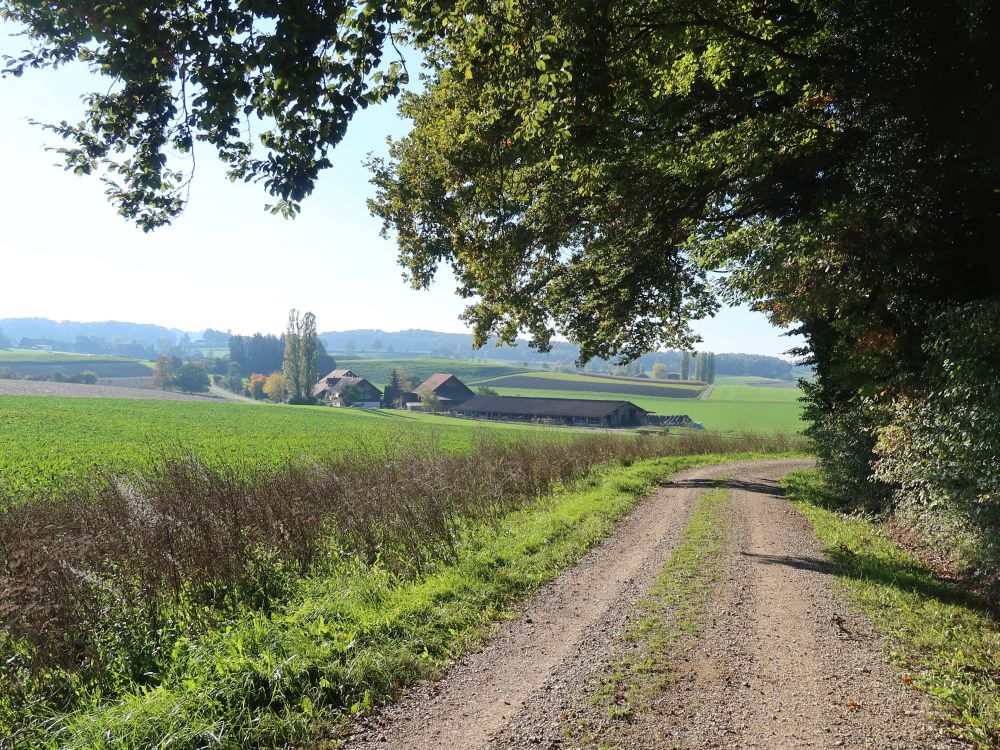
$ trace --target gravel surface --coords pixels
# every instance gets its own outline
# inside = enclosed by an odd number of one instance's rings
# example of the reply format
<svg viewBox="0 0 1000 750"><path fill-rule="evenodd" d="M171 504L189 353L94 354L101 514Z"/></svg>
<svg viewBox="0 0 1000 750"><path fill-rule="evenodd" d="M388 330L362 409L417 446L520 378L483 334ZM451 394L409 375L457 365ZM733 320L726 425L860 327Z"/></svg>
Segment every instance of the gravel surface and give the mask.
<svg viewBox="0 0 1000 750"><path fill-rule="evenodd" d="M0 395L40 396L83 397L135 399L178 400L220 400L213 396L188 394L143 388L134 388L96 384L92 385L46 381L0 380Z"/></svg>
<svg viewBox="0 0 1000 750"><path fill-rule="evenodd" d="M355 724L344 747L402 749L566 748L588 746L583 738L597 736L612 746L635 750L734 748L741 750L787 750L802 748L943 749L964 746L945 736L925 717L932 708L925 696L902 684L901 675L884 660L885 644L865 618L833 592L826 559L808 523L780 496L776 480L784 473L808 467L808 460L778 460L721 465L683 472L637 507L606 541L528 602L517 618L502 625L481 652L464 656L435 683L417 685L399 703ZM737 525L734 542L723 560L724 582L709 606L702 635L678 654L669 688L652 699L647 711L627 720L610 718L605 708L591 700L602 673L612 664L636 605L673 549L700 493L717 477L728 478Z"/></svg>

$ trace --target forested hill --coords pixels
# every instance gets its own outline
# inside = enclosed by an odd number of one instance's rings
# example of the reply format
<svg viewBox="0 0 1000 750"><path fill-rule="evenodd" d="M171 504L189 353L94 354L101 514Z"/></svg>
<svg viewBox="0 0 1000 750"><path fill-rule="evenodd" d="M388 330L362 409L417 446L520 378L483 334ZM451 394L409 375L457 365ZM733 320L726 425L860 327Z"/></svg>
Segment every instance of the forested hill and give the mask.
<svg viewBox="0 0 1000 750"><path fill-rule="evenodd" d="M478 352L472 349L472 335L417 329L389 332L377 328L321 332L320 337L329 351L342 358L346 353L354 356L389 355L417 357L429 356L447 358L485 358L516 363L573 365L579 356L579 347L567 342L554 342L551 352L542 353L530 347L525 340L519 340L514 347L497 347L494 340ZM118 346L139 345L151 356L154 350L186 339L192 343L204 338L213 347L226 347L226 332L209 329L202 331L185 331L153 324L111 321L93 322L58 321L44 318L0 318L0 340L29 346L44 343L61 350L94 353L115 353L112 342L118 342ZM717 375L744 375L792 380L797 375L793 362L778 357L737 353L716 353L716 371ZM675 372L680 370L680 353L676 351L646 353L638 361L644 371L650 372L654 364L662 363ZM594 369L606 370L609 363L598 359L590 366Z"/></svg>
<svg viewBox="0 0 1000 750"><path fill-rule="evenodd" d="M356 329L352 330L322 332L320 337L330 352L367 352L403 354L428 354L439 357L469 357L472 353L472 334L439 332L419 329L390 332L379 329ZM794 362L777 357L743 353L716 353L716 374L721 375L743 375L793 380L798 375ZM579 356L579 347L567 342L554 342L551 352L542 353L530 347L525 340L519 339L515 347L496 347L492 338L487 345L473 356L512 362L573 364ZM676 351L646 353L637 361L646 372L656 363L663 363L674 372L680 368L680 352ZM610 364L597 358L593 364L601 369Z"/></svg>

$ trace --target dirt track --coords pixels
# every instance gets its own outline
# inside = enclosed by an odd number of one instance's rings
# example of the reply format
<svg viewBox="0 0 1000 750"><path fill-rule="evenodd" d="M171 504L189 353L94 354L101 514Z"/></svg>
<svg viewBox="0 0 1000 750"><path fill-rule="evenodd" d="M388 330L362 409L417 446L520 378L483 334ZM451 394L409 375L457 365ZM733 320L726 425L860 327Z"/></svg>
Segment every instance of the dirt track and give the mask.
<svg viewBox="0 0 1000 750"><path fill-rule="evenodd" d="M554 748L588 746L582 738L602 734L613 746L632 749L733 748L750 750L812 748L930 749L962 746L942 736L926 717L929 705L916 691L906 687L884 658L884 644L865 619L834 594L820 546L805 520L779 495L776 478L809 465L807 461L787 460L723 465L685 472L645 501L602 544L527 603L520 617L501 626L485 648L460 660L437 683L418 686L397 705L355 727L346 748L473 750L483 748ZM672 683L644 713L622 726L591 701L600 673L615 659L617 646L638 602L673 549L699 495L716 476L728 479L737 523L734 539L724 560L725 581L709 606L704 630L672 667Z"/></svg>

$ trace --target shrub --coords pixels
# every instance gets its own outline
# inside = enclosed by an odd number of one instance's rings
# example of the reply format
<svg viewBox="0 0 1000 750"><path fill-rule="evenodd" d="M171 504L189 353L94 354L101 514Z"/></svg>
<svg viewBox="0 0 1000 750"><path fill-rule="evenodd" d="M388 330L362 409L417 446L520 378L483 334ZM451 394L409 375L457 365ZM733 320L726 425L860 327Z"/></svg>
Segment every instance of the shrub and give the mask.
<svg viewBox="0 0 1000 750"><path fill-rule="evenodd" d="M877 431L875 477L898 486L895 496L901 511L942 546L973 566L979 574L990 578L996 588L1000 583L1000 429L1000 302L979 302L941 312L933 318L923 345L928 364L924 379L925 389L897 395L885 401L890 418Z"/></svg>

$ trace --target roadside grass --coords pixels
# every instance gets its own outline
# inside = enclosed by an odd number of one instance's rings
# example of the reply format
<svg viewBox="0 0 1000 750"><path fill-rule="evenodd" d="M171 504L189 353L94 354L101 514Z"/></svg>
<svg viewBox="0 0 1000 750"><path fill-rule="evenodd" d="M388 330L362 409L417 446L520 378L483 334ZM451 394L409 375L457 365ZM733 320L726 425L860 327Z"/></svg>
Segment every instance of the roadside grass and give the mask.
<svg viewBox="0 0 1000 750"><path fill-rule="evenodd" d="M578 391L556 391L541 389L511 388L495 387L497 394L549 398L574 398L600 400L622 400L629 401L654 414L669 415L686 414L696 421L703 423L707 429L718 431L744 430L762 432L800 432L806 425L801 417L802 405L795 400L752 401L743 399L730 401L715 398L713 394L708 400L639 396L608 392ZM766 387L754 390L771 392Z"/></svg>
<svg viewBox="0 0 1000 750"><path fill-rule="evenodd" d="M595 704L604 706L611 720L627 720L647 707L671 682L671 665L689 642L699 634L706 604L718 583L720 572L719 561L731 538L734 525L729 491L719 488L702 493L678 544L659 573L651 591L636 605L641 617L626 632L622 656L602 680L593 698ZM589 743L600 742L601 747L619 747L628 738L608 735L609 731L619 735L618 729L604 728L600 737L588 737Z"/></svg>
<svg viewBox="0 0 1000 750"><path fill-rule="evenodd" d="M837 513L838 501L827 488L819 471L804 471L786 475L782 481L787 493L826 545L844 588L891 643L890 658L905 672L901 678L937 698L944 709L940 717L955 734L983 750L1000 748L1000 623L982 599L956 585L937 579L929 567L888 538L884 532L864 518Z"/></svg>
<svg viewBox="0 0 1000 750"><path fill-rule="evenodd" d="M67 716L41 711L35 721L0 747L73 748L218 748L222 749L280 747L321 738L336 742L352 718L393 697L415 679L434 675L449 661L483 638L490 624L605 537L613 527L653 486L680 469L726 461L771 457L776 454L714 454L650 459L629 466L600 469L489 524L470 524L450 555L411 578L397 576L379 561L364 563L353 557L299 580L286 605L267 612L251 611L197 640L179 639L173 648L170 667L155 687L137 688L111 701L99 698ZM713 513L724 502L713 494L686 536L687 558L677 560L664 576L659 595L665 603L694 593L673 588L690 570L702 575L702 554L716 526Z"/></svg>

